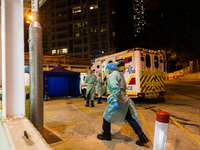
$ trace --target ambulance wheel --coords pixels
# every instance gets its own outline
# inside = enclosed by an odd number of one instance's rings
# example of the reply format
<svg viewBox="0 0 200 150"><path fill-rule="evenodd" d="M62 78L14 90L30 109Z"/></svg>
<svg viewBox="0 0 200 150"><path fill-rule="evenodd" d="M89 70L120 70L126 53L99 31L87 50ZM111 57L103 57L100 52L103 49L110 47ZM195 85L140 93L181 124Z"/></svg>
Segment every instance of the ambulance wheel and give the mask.
<svg viewBox="0 0 200 150"><path fill-rule="evenodd" d="M160 103L165 103L165 98L166 97L162 96L158 98Z"/></svg>
<svg viewBox="0 0 200 150"><path fill-rule="evenodd" d="M86 100L86 89L82 89L82 94L84 99Z"/></svg>

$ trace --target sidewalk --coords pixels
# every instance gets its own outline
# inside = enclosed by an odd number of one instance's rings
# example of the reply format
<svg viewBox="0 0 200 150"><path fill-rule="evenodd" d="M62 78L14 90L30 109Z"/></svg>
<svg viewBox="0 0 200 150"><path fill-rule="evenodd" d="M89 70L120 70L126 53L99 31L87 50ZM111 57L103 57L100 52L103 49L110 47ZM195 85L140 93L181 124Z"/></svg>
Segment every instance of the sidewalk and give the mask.
<svg viewBox="0 0 200 150"><path fill-rule="evenodd" d="M104 98L103 104L97 104L97 100L95 100L95 107L85 107L85 100L82 98L63 98L61 99L57 99L44 102L44 124L45 128L49 130L51 135L56 135L53 137L59 137L62 141L54 143L50 143L50 146L55 150L115 150L141 150L152 149L152 145L150 142L150 148L145 146L141 147L135 144L136 140L138 140L137 136L134 132L131 127L123 123L121 127L115 126L117 125L112 124L112 141L102 141L97 138L97 134L102 131L102 123L103 121L102 116L107 104L106 103ZM145 134L148 132L143 129Z"/></svg>

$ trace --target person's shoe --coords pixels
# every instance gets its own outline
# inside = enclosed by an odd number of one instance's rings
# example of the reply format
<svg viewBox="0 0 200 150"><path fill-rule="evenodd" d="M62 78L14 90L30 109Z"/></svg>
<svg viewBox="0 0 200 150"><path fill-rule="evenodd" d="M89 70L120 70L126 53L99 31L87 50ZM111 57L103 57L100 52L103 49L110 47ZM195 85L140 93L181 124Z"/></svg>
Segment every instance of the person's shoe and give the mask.
<svg viewBox="0 0 200 150"><path fill-rule="evenodd" d="M86 104L85 107L89 107L89 104Z"/></svg>
<svg viewBox="0 0 200 150"><path fill-rule="evenodd" d="M102 104L101 100L100 102L96 102L99 104Z"/></svg>
<svg viewBox="0 0 200 150"><path fill-rule="evenodd" d="M139 140L137 141L136 142L137 145L142 146L146 143L150 142L149 141L147 137L145 137L147 136L143 134L140 138L139 136Z"/></svg>
<svg viewBox="0 0 200 150"><path fill-rule="evenodd" d="M103 140L111 141L111 134L106 134L102 132L102 133L97 135L97 137L98 139Z"/></svg>
<svg viewBox="0 0 200 150"><path fill-rule="evenodd" d="M91 107L95 107L94 104L94 100L91 100Z"/></svg>

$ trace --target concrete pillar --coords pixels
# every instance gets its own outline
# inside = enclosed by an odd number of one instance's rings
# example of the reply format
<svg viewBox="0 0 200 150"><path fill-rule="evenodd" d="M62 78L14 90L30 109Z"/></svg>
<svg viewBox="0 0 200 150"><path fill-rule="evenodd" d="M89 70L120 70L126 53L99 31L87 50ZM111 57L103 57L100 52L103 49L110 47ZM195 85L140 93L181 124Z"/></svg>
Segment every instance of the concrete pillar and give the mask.
<svg viewBox="0 0 200 150"><path fill-rule="evenodd" d="M32 3L32 12L33 20L29 27L29 55L30 75L30 120L40 133L43 135L43 58L42 39L42 28L39 22L38 21L38 14L39 4L38 0L32 0L31 5Z"/></svg>
<svg viewBox="0 0 200 150"><path fill-rule="evenodd" d="M3 107L2 109L4 118L9 117L20 117L25 116L25 98L24 75L24 34L23 11L23 1L21 0L1 0L2 11L1 12L1 30L2 40L1 38L2 44L2 91Z"/></svg>
<svg viewBox="0 0 200 150"><path fill-rule="evenodd" d="M2 87L2 51L1 48L2 50L1 45L1 6L0 8L0 87Z"/></svg>

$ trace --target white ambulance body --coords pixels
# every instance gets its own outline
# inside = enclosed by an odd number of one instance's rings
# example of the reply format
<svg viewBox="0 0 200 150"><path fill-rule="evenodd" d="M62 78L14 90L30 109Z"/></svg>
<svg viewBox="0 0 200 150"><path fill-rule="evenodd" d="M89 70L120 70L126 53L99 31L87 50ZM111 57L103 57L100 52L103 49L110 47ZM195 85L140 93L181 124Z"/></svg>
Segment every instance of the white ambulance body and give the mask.
<svg viewBox="0 0 200 150"><path fill-rule="evenodd" d="M118 71L120 71L124 76L126 81L127 87L126 91L130 98L136 98L140 97L147 98L157 98L162 95L164 94L165 87L164 86L164 58L163 54L159 51L152 50L140 48L134 48L128 50L117 53L99 58L95 59L95 62L91 69L95 69L95 73L96 77L99 73L102 73L102 79L106 76L108 80L108 76L110 75L106 74L105 66L110 62L115 62L118 66ZM109 97L110 93L107 87L106 95L104 95ZM94 95L98 95L97 91Z"/></svg>

